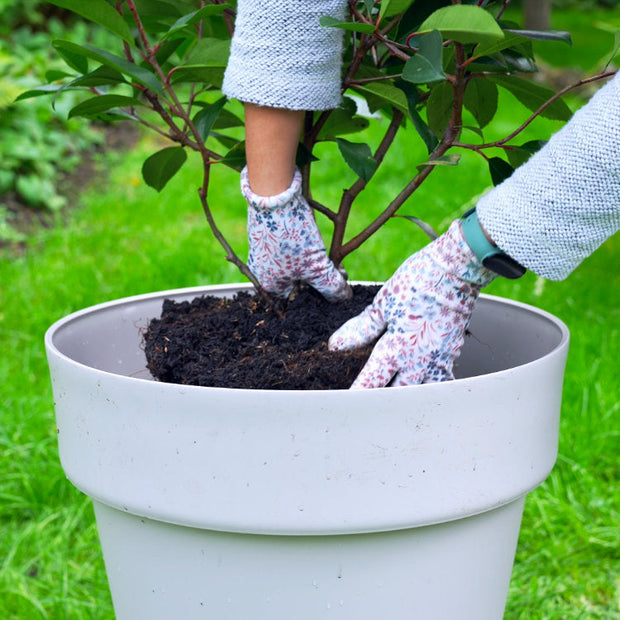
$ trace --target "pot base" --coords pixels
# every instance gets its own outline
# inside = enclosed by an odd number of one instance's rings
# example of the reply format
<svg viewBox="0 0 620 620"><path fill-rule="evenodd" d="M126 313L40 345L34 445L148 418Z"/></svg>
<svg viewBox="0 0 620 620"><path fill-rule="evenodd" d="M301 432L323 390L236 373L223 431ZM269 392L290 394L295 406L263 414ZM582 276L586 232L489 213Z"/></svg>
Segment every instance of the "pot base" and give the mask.
<svg viewBox="0 0 620 620"><path fill-rule="evenodd" d="M306 536L266 536L228 533L174 526L125 513L95 502L96 514L117 620L172 620L178 618L185 620L316 620L323 618L346 620L456 620L502 620L524 502L524 498L476 516L432 526L364 535Z"/></svg>

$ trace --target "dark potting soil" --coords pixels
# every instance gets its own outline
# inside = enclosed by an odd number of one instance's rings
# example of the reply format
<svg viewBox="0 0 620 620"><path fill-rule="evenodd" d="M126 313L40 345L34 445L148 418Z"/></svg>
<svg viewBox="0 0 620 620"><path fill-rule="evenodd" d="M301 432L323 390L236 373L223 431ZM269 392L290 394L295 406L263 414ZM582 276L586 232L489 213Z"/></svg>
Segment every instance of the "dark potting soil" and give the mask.
<svg viewBox="0 0 620 620"><path fill-rule="evenodd" d="M332 352L327 349L328 337L343 323L360 312L371 302L379 287L355 285L353 299L344 302L330 303L312 289L306 287L275 311L258 296L243 291L231 299L208 296L199 297L190 302L163 301L162 316L151 321L144 336L147 365L154 378L164 382L192 385L255 389L348 389L370 354L373 345L351 352Z"/></svg>

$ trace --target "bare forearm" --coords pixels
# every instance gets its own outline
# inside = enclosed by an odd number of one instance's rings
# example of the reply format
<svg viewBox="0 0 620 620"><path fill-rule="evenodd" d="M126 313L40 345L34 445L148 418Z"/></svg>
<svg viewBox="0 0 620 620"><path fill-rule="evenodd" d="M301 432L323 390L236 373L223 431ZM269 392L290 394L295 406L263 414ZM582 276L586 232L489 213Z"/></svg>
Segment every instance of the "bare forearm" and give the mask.
<svg viewBox="0 0 620 620"><path fill-rule="evenodd" d="M304 112L260 106L253 104L245 104L246 150L249 182L253 192L263 196L271 196L281 193L289 187L295 170L295 158L304 116Z"/></svg>

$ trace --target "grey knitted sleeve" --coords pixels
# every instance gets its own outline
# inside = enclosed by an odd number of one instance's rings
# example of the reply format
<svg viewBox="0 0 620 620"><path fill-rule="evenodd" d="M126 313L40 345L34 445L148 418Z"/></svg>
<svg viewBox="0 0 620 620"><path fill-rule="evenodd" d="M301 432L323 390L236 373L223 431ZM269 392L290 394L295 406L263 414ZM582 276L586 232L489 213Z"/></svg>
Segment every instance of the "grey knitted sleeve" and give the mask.
<svg viewBox="0 0 620 620"><path fill-rule="evenodd" d="M478 202L477 211L481 223L500 248L536 274L554 280L564 279L588 256L620 228L620 74L605 86L536 154L500 185L493 189Z"/></svg>
<svg viewBox="0 0 620 620"><path fill-rule="evenodd" d="M321 16L328 15L343 21L346 13L347 0L239 0L235 29L229 61L224 78L223 91L227 96L258 105L299 110L322 110L337 107L340 101L342 29L324 28L318 23Z"/></svg>

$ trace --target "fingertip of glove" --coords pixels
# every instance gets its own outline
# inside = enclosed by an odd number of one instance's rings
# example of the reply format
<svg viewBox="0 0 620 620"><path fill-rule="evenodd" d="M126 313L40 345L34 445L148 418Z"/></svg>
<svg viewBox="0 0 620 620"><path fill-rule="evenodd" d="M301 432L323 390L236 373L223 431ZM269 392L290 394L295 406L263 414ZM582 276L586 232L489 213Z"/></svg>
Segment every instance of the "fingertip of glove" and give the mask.
<svg viewBox="0 0 620 620"><path fill-rule="evenodd" d="M341 351L351 347L347 347L345 341L342 337L338 336L336 331L329 339L328 342L328 350L333 351Z"/></svg>
<svg viewBox="0 0 620 620"><path fill-rule="evenodd" d="M340 302L350 300L353 296L353 290L350 285L345 282L339 287L333 291L321 291L325 298L330 302Z"/></svg>
<svg viewBox="0 0 620 620"><path fill-rule="evenodd" d="M271 286L267 285L267 286L263 285L264 291L273 296L282 299L287 299L292 292L294 287L292 285L285 287L279 287L271 285Z"/></svg>

